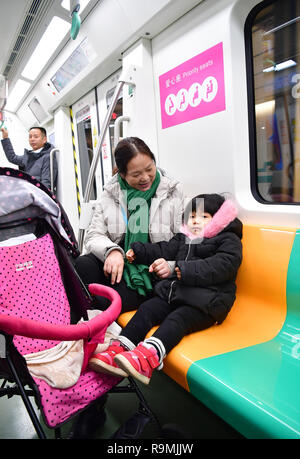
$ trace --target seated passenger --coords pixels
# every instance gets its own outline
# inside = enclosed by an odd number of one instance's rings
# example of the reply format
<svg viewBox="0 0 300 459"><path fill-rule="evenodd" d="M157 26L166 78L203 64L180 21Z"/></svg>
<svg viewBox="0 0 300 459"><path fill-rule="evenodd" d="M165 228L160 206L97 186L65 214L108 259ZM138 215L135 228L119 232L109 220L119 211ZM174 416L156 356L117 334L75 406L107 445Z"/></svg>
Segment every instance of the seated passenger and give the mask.
<svg viewBox="0 0 300 459"><path fill-rule="evenodd" d="M242 222L236 217L237 211L232 201L228 200L217 194L201 194L192 199L184 213L181 231L168 242L148 243L134 242L126 254L127 260L132 263L141 263L150 265L149 272L156 272L160 278L154 288L155 295L141 304L136 313L106 351L95 355L90 359L89 366L97 371L122 376L130 375L145 384L149 383L154 368L160 369L164 358L182 339L185 335L205 329L215 324L221 324L228 314L235 300L236 285L235 280L242 258ZM151 328L158 325L159 327L150 338L144 339ZM168 261L176 260L174 272L172 274Z"/></svg>
<svg viewBox="0 0 300 459"><path fill-rule="evenodd" d="M144 141L136 137L123 138L117 145L114 154L118 171L105 186L94 212L92 220L85 237L86 254L77 258L75 267L80 277L85 284L96 283L107 285L113 288L120 294L122 301L122 312L134 309L146 299L152 296L152 290L151 277L148 272L148 267L136 264L133 268L125 259L125 254L133 241L150 242L168 241L177 233L180 227L183 208L183 192L179 181L169 178L164 171L156 167L154 155ZM107 300L98 298L97 307L102 309L109 305Z"/></svg>
<svg viewBox="0 0 300 459"><path fill-rule="evenodd" d="M1 128L3 140L1 140L3 149L8 161L18 166L24 172L34 177L48 188L51 188L50 156L50 153L54 146L47 142L47 131L42 127L32 127L29 131L29 143L32 149L33 150L24 149L24 155L19 155L15 154L7 129ZM58 169L56 159L54 156L53 161L53 183L54 187L53 192L56 190Z"/></svg>
<svg viewBox="0 0 300 459"><path fill-rule="evenodd" d="M171 178L162 170L156 167L155 156L144 141L136 137L127 137L118 142L114 154L117 167L111 180L106 184L95 209L91 223L86 233L85 244L86 254L76 258L75 267L84 284L98 283L110 286L118 292L122 300L122 312L133 310L153 294L151 279L147 266L139 265L132 266L125 260L125 254L133 241L147 241L156 242L170 240L177 232L180 227L183 208L183 191L179 181ZM97 402L94 411L90 408L79 415L72 428L68 438L89 438L97 427L99 414L104 419L103 400L102 405ZM109 305L108 300L98 297L94 307L104 309Z"/></svg>

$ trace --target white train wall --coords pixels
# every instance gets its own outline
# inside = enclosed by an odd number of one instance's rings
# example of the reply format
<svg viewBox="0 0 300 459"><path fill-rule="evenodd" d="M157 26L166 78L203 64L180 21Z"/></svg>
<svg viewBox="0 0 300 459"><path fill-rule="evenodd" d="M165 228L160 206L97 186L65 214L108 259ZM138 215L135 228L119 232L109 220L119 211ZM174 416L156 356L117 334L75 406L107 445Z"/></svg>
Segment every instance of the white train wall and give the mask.
<svg viewBox="0 0 300 459"><path fill-rule="evenodd" d="M144 2L133 0L102 0L94 9L83 24L76 42L69 42L44 74L17 113L24 131L37 122L28 108L29 101L36 95L47 114L42 124L55 134L55 144L61 151L59 159L59 197L69 216L74 229L78 230L78 218L71 125L69 108L85 95L109 81L117 72L127 68L132 64L137 66L135 88L129 92L127 85L123 90L123 115L130 116L130 121L124 124L124 135L133 135L141 137L150 145L158 160L158 164L183 182L186 195L190 196L202 192L226 192L233 196L238 204L242 221L252 223L298 227L300 220L297 207L272 204L261 204L254 199L250 185L249 135L248 126L247 81L245 53L244 24L249 13L259 0L227 0L183 1L171 0ZM218 45L218 56L223 58L224 105L198 117L187 120L182 112L180 121L168 127L162 127L163 96L160 81L167 72L174 71L174 78L186 72L186 91L193 82L188 77L197 63L200 72L201 59L208 56L204 64L210 61L209 54ZM50 79L76 48L87 36L92 62L58 94ZM169 86L173 85L176 96L176 82L170 78ZM116 7L119 12L112 17L112 12ZM104 118L100 116L100 132ZM110 24L102 18L111 17ZM22 144L18 130L18 145Z"/></svg>

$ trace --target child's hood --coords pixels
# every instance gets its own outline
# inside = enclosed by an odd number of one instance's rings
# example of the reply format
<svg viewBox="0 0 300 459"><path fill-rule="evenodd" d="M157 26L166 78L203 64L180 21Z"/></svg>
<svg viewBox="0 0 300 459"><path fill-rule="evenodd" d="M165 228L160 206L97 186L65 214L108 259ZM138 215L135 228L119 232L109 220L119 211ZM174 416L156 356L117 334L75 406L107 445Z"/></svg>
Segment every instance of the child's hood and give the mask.
<svg viewBox="0 0 300 459"><path fill-rule="evenodd" d="M203 234L196 236L199 237L211 238L222 232L232 232L236 234L241 240L242 236L242 223L237 217L237 210L236 206L233 201L229 200L225 200L225 201L215 214L213 216L209 223L205 226L203 230ZM188 236L186 229L186 225L185 224L181 231Z"/></svg>
<svg viewBox="0 0 300 459"><path fill-rule="evenodd" d="M214 215L211 221L205 226L204 231L204 237L210 238L215 236L223 231L229 232L233 232L240 238L242 238L242 223L237 217L237 208L233 201L229 200L226 200L219 209Z"/></svg>

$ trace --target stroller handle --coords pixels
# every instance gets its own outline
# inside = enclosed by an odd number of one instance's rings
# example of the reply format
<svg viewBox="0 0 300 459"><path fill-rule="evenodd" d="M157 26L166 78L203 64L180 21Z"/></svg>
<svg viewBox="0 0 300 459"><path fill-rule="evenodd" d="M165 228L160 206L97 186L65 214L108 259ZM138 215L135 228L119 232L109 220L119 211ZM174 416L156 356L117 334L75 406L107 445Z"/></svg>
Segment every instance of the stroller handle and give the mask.
<svg viewBox="0 0 300 459"><path fill-rule="evenodd" d="M92 342L102 342L107 326L117 319L121 311L121 299L118 293L113 288L98 284L89 284L89 290L92 295L104 296L111 301L111 305L104 311L89 321L79 323L75 325L59 325L49 324L30 319L18 318L4 314L0 314L0 330L10 335L18 335L38 339L42 339L62 341L70 341L83 339Z"/></svg>

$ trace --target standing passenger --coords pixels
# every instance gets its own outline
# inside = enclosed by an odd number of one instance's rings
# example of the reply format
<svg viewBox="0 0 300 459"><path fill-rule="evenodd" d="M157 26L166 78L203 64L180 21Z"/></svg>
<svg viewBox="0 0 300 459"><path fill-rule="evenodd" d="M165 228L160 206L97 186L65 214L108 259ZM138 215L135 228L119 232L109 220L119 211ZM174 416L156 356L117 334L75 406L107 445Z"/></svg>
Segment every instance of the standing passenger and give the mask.
<svg viewBox="0 0 300 459"><path fill-rule="evenodd" d="M8 161L18 166L24 172L34 177L48 188L50 189L51 185L50 158L50 153L54 146L48 143L46 130L42 127L32 127L29 131L29 143L32 149L32 150L25 149L23 155L19 155L15 154L7 129L1 127L2 135L2 146ZM58 170L55 156L53 159L53 178L54 190L55 192L57 181L57 176Z"/></svg>

